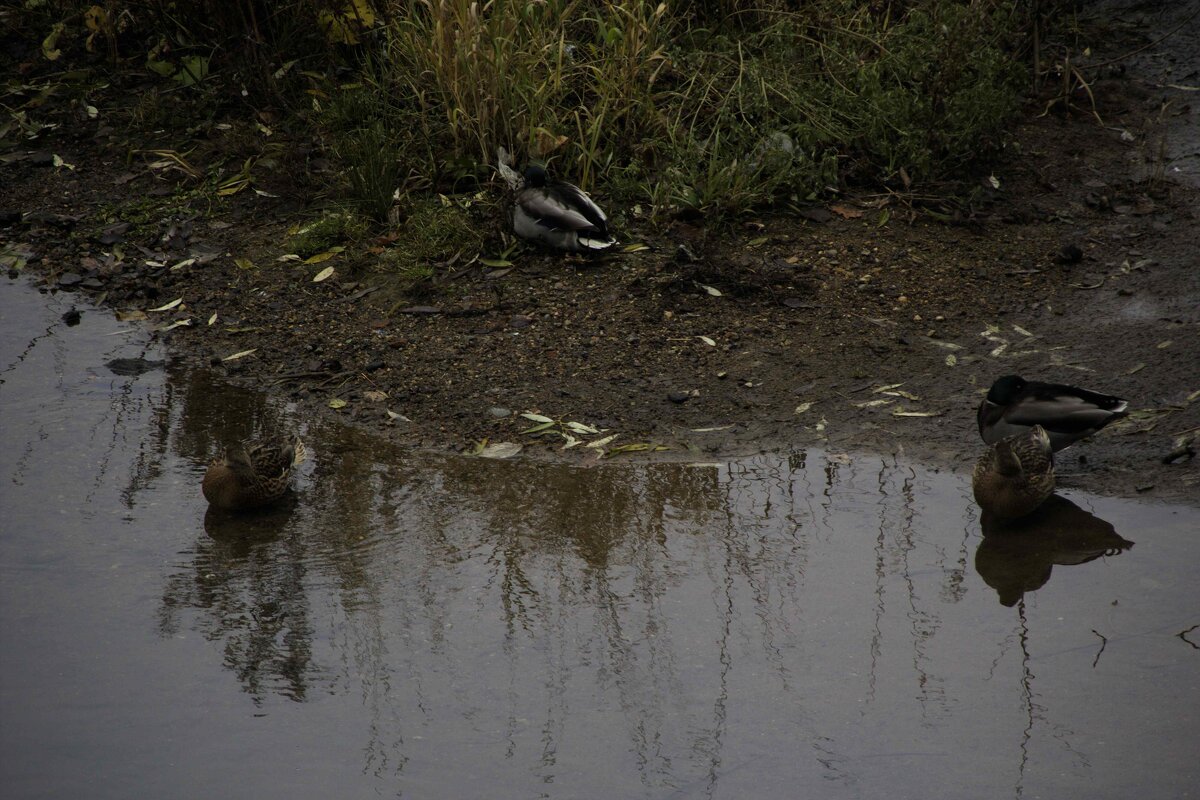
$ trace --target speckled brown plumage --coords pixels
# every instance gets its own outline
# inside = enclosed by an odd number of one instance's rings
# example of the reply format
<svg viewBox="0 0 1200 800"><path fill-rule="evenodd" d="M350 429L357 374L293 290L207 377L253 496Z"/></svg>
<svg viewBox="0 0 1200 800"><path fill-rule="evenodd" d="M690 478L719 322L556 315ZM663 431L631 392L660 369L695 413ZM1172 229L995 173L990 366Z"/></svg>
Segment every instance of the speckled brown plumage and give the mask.
<svg viewBox="0 0 1200 800"><path fill-rule="evenodd" d="M985 512L999 519L1014 519L1032 512L1053 493L1055 486L1053 455L1050 438L1043 426L1035 425L1028 432L1011 436L993 444L977 463L973 475L973 491L976 501Z"/></svg>
<svg viewBox="0 0 1200 800"><path fill-rule="evenodd" d="M202 492L212 507L228 511L244 511L264 506L279 500L288 490L293 468L305 459L304 445L297 439L291 442L286 441L249 443L228 449L210 464L202 483Z"/></svg>

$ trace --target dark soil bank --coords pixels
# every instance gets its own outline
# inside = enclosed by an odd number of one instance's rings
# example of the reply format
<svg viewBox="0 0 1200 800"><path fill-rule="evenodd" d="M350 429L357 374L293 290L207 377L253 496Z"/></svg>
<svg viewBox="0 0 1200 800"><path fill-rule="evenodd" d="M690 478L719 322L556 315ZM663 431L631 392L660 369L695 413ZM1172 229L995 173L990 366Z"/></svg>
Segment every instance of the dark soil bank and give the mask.
<svg viewBox="0 0 1200 800"><path fill-rule="evenodd" d="M521 443L525 454L570 458L696 458L805 447L896 452L964 469L982 452L973 413L991 380L1008 373L1070 383L1128 398L1134 415L1060 457L1063 483L1105 493L1196 501L1200 470L1184 450L1169 465L1163 459L1200 428L1200 271L1197 267L1199 204L1193 176L1197 30L1186 8L1160 13L1113 6L1096 57L1113 59L1151 45L1089 76L1096 109L1081 90L1043 115L1036 103L1001 161L981 178L981 200L949 222L912 212L909 197L858 195L797 214L762 216L716 231L681 222L658 234L629 224L620 237L649 247L587 263L531 250L517 251L512 268L465 263L441 266L442 280L421 298L397 296L391 274L373 266L387 237L313 264L282 262L289 228L316 213L304 174L328 166L299 145L283 149L277 181L226 196L186 192L194 179L172 159L185 148L151 141L135 156L102 107L94 118L75 103L40 109L59 126L3 156L3 249L21 255L48 291L71 291L145 319L165 336L180 358L414 445L469 451L482 441ZM240 148L237 123L215 128L183 165L221 158ZM525 411L559 421L551 426L520 416ZM136 198L144 217L124 220ZM333 276L314 283L317 272L331 265Z"/></svg>

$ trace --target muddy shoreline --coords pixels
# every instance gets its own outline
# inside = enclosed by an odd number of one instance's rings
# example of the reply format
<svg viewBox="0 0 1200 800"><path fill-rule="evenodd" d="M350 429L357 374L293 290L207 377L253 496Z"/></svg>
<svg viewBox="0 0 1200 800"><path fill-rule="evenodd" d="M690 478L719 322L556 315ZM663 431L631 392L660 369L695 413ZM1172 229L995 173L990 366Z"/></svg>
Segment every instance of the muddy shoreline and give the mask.
<svg viewBox="0 0 1200 800"><path fill-rule="evenodd" d="M4 164L4 245L27 254L28 267L48 291L73 291L159 330L175 356L236 383L289 398L313 414L332 414L409 446L469 452L486 443L520 443L523 457L566 459L706 459L817 446L833 451L894 453L966 470L981 452L973 410L993 378L1010 373L1080 385L1130 399L1131 418L1063 454L1064 485L1099 493L1196 502L1200 495L1197 459L1162 462L1180 439L1200 430L1200 271L1195 268L1200 195L1164 148L1193 117L1179 111L1185 92L1167 87L1166 56L1102 74L1091 86L1103 125L1083 106L1040 116L1035 102L1004 157L979 177L979 201L961 218L939 222L895 196L855 195L786 215L761 215L718 230L680 222L659 232L640 224L634 210L610 209L624 240L647 248L585 263L530 249L517 251L511 268L443 264L441 281L421 297L401 295L382 264L386 235L313 265L279 261L290 228L320 211L320 200L290 166L314 163L299 147L283 156L277 184L214 201L192 192L187 174L124 158L125 135L102 117L62 126ZM1106 44L1116 56L1147 42L1166 21L1140 17ZM203 151L213 158L234 149L237 127L213 131ZM131 197L163 199L135 224L123 216ZM1177 59L1190 44L1172 36L1155 47ZM326 281L311 280L328 265L336 271Z"/></svg>

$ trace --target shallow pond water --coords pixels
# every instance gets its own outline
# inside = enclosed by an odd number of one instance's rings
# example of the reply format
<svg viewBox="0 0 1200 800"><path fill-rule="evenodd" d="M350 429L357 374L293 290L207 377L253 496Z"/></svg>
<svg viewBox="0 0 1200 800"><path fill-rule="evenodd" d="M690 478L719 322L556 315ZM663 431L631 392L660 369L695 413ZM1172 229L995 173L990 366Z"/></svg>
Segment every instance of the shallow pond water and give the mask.
<svg viewBox="0 0 1200 800"><path fill-rule="evenodd" d="M89 309L75 326L61 319L70 302L6 280L0 296L0 777L6 797L354 797L555 798L1186 797L1196 794L1200 712L1200 590L1194 577L1198 538L1195 508L1064 493L1032 531L984 538L964 475L868 454L809 451L708 465L608 463L584 467L418 454L340 427L297 421L290 409L173 365L141 333ZM311 450L294 502L268 514L232 519L207 513L198 480L221 442L279 428L300 430Z"/></svg>

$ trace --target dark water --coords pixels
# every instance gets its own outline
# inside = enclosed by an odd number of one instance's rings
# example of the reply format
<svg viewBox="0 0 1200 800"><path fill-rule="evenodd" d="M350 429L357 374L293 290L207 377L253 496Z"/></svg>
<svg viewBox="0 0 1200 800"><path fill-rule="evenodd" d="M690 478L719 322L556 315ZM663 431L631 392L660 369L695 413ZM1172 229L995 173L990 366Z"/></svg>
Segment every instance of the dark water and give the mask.
<svg viewBox="0 0 1200 800"><path fill-rule="evenodd" d="M5 280L0 294L0 783L5 797L570 798L1107 798L1196 796L1200 726L1200 622L1196 509L1072 494L1028 537L983 538L966 476L870 455L807 452L711 465L606 465L582 468L419 455L340 428L304 424L290 410L175 367L140 334L94 310L70 327L59 318L70 306ZM198 479L221 441L290 425L301 432L315 454L301 474L296 506L239 523L207 517Z"/></svg>

